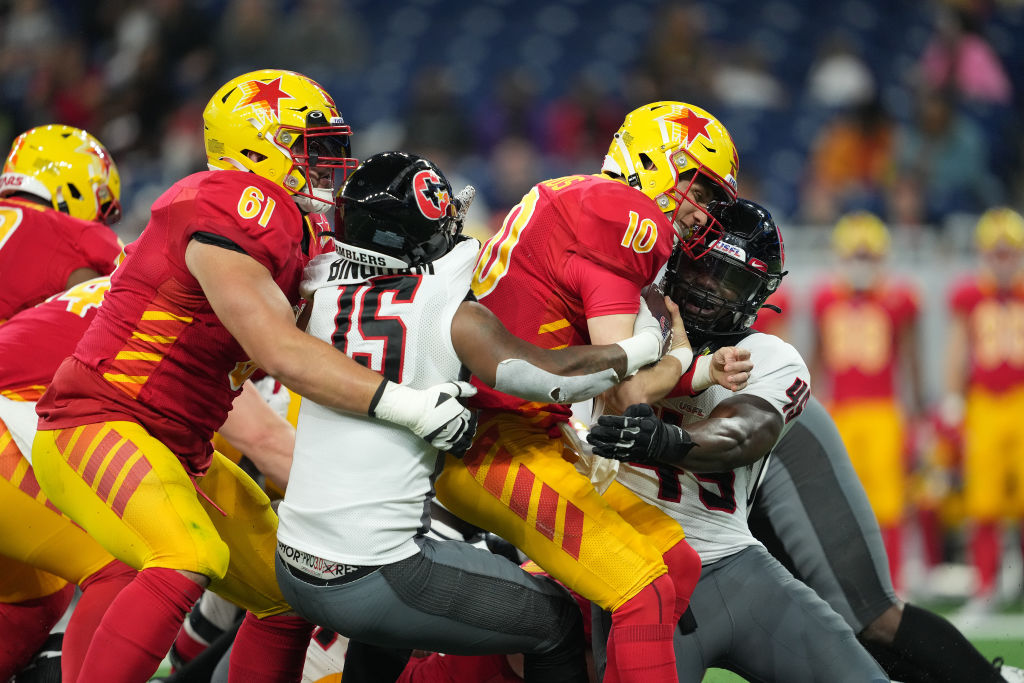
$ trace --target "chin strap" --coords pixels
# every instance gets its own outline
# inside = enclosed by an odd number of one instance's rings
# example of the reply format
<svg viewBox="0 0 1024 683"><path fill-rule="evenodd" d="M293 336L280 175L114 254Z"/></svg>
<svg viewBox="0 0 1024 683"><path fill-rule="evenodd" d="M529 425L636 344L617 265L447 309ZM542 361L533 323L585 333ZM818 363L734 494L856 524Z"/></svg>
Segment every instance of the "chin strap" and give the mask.
<svg viewBox="0 0 1024 683"><path fill-rule="evenodd" d="M764 304L763 303L762 308L766 308L780 314L783 313L783 312L781 308L772 304Z"/></svg>

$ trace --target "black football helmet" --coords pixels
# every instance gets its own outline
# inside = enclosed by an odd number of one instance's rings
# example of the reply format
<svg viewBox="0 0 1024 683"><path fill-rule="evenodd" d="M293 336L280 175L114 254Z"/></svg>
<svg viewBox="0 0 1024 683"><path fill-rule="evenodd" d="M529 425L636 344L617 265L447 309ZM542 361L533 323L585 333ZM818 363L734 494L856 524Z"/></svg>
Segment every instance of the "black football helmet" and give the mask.
<svg viewBox="0 0 1024 683"><path fill-rule="evenodd" d="M784 275L784 247L781 234L770 214L764 207L745 199L738 199L734 202L710 202L708 212L721 224L722 234L703 257L697 258L677 246L670 259L663 284L664 289L679 307L689 336L694 347L711 337L735 335L745 332L753 323L768 296L777 289Z"/></svg>
<svg viewBox="0 0 1024 683"><path fill-rule="evenodd" d="M446 254L454 245L461 230L459 207L448 181L437 166L425 158L402 152L385 152L368 157L349 177L341 193L340 214L336 223L335 237L339 244L338 253L344 257L364 264L394 268L414 267L428 263Z"/></svg>

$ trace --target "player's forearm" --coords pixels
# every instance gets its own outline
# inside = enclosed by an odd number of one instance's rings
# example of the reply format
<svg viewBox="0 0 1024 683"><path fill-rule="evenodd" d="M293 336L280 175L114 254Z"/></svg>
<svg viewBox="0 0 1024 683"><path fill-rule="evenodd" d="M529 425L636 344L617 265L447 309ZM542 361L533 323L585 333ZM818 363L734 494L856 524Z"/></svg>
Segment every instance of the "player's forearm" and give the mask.
<svg viewBox="0 0 1024 683"><path fill-rule="evenodd" d="M640 403L652 404L664 397L672 390L679 381L682 371L681 363L674 356L665 356L653 366L642 369L635 375L605 393L605 403L609 412L621 413L628 406Z"/></svg>
<svg viewBox="0 0 1024 683"><path fill-rule="evenodd" d="M694 444L686 453L684 457L672 463L677 466L696 473L707 473L728 471L754 462L765 455L770 446L766 446L736 420L729 418L723 419L711 419L685 427Z"/></svg>
<svg viewBox="0 0 1024 683"><path fill-rule="evenodd" d="M384 378L343 354L329 344L304 333L293 327L290 332L284 335L261 355L254 354L253 359L269 374L294 392L325 406L349 413L366 415L376 392Z"/></svg>
<svg viewBox="0 0 1024 683"><path fill-rule="evenodd" d="M220 435L251 460L261 472L283 488L286 487L294 449L295 434L293 426L270 407L252 384L247 380L240 395L236 397L226 420L219 430Z"/></svg>

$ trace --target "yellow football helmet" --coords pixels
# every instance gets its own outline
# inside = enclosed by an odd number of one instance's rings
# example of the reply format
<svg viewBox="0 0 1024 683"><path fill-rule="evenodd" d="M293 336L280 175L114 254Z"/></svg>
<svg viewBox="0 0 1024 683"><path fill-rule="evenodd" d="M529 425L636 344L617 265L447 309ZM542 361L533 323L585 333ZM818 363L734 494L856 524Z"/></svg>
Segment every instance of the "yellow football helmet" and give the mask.
<svg viewBox="0 0 1024 683"><path fill-rule="evenodd" d="M308 213L324 213L335 206L337 192L349 172L358 166L357 159L351 158L350 145L351 128L345 123L332 98L318 83L298 73L275 69L265 69L244 74L229 81L216 92L204 110L204 134L208 163L211 169L233 169L253 172L279 185L292 195L301 209ZM330 187L318 187L317 176L323 181L325 171L329 171ZM318 172L311 180L310 168ZM336 170L341 170L341 178L335 178Z"/></svg>
<svg viewBox="0 0 1024 683"><path fill-rule="evenodd" d="M23 192L40 198L50 203L53 208L80 219L99 221L109 225L115 223L121 217L119 172L110 154L98 140L84 130L65 125L53 124L31 129L21 134L14 142L0 174L0 196Z"/></svg>
<svg viewBox="0 0 1024 683"><path fill-rule="evenodd" d="M987 210L980 218L977 224L975 234L975 243L980 252L989 252L1001 247L1016 251L1024 250L1024 217L1012 209L1004 206Z"/></svg>
<svg viewBox="0 0 1024 683"><path fill-rule="evenodd" d="M738 153L727 129L712 115L703 109L683 102L661 101L642 106L627 115L623 124L615 134L601 171L638 189L656 202L663 212L670 213L674 227L679 232L676 218L684 202L691 202L687 197L689 186L682 193L677 187L683 174L692 171L691 184L698 173L711 181L718 190L719 199L734 200L737 194ZM704 237L714 221L705 211L708 223L700 236L678 234L684 245L696 237Z"/></svg>
<svg viewBox="0 0 1024 683"><path fill-rule="evenodd" d="M885 224L875 215L866 211L859 211L842 216L836 224L832 234L834 251L841 257L850 257L856 254L865 254L879 258L884 256L888 253L890 244L890 234Z"/></svg>

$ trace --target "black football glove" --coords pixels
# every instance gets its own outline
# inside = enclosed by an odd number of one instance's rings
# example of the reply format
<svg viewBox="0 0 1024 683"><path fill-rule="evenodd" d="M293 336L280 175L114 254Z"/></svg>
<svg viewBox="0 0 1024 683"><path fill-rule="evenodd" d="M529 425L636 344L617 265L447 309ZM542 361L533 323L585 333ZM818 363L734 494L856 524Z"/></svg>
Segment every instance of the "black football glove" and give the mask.
<svg viewBox="0 0 1024 683"><path fill-rule="evenodd" d="M689 434L678 426L668 424L659 419L650 405L636 404L629 407L622 416L601 416L586 438L597 455L617 460L642 464L680 464L683 458L694 445Z"/></svg>

